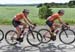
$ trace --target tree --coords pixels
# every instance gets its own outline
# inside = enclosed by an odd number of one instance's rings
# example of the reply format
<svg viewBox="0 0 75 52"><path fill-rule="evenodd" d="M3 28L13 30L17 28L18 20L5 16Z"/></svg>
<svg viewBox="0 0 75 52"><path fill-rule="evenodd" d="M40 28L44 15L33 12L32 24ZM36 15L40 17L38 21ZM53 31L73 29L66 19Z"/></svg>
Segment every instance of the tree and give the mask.
<svg viewBox="0 0 75 52"><path fill-rule="evenodd" d="M74 4L75 6L75 1L71 0L73 1L71 1L68 3L69 7L73 7Z"/></svg>
<svg viewBox="0 0 75 52"><path fill-rule="evenodd" d="M53 12L52 11L47 5L43 5L43 6L39 8L39 17L43 19L45 19L51 15L52 15Z"/></svg>

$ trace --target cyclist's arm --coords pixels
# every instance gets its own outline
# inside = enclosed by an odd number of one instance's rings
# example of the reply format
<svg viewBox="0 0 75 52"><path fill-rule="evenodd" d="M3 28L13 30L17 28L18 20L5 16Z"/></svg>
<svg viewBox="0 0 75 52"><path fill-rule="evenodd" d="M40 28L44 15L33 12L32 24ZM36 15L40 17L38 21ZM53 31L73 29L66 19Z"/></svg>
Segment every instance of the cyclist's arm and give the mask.
<svg viewBox="0 0 75 52"><path fill-rule="evenodd" d="M26 18L29 23L33 25L33 24L29 18Z"/></svg>
<svg viewBox="0 0 75 52"><path fill-rule="evenodd" d="M59 22L67 27L69 27L61 18L57 19L59 20Z"/></svg>
<svg viewBox="0 0 75 52"><path fill-rule="evenodd" d="M26 17L23 17L25 23L29 25L30 25L28 22Z"/></svg>
<svg viewBox="0 0 75 52"><path fill-rule="evenodd" d="M58 16L58 20L61 24L65 24L63 20L59 17Z"/></svg>
<svg viewBox="0 0 75 52"><path fill-rule="evenodd" d="M46 19L48 20L52 17L50 16Z"/></svg>

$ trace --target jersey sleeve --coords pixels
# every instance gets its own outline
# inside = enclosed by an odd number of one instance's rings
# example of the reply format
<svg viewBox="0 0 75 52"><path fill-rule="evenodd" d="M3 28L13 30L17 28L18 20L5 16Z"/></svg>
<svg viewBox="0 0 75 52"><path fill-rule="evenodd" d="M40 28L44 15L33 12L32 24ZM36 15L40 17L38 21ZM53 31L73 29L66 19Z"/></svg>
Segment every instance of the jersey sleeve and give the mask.
<svg viewBox="0 0 75 52"><path fill-rule="evenodd" d="M57 19L60 19L60 16L57 16Z"/></svg>
<svg viewBox="0 0 75 52"><path fill-rule="evenodd" d="M60 19L60 16L57 14L54 16L58 19Z"/></svg>

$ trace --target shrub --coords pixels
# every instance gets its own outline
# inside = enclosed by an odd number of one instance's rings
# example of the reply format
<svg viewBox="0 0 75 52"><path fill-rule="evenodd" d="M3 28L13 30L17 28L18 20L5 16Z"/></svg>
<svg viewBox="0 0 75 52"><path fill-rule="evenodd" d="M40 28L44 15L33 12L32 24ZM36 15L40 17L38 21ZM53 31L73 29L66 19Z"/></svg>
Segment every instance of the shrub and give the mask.
<svg viewBox="0 0 75 52"><path fill-rule="evenodd" d="M45 19L51 15L53 14L51 13L53 13L51 9L45 5L43 5L43 6L39 8L39 18L44 19Z"/></svg>

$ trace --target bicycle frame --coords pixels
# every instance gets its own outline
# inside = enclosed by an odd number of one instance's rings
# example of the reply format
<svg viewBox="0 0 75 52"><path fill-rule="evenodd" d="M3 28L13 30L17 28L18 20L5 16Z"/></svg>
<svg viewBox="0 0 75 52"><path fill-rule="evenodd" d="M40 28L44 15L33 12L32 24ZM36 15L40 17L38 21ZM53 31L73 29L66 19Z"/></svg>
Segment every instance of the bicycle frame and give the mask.
<svg viewBox="0 0 75 52"><path fill-rule="evenodd" d="M29 26L30 27L22 28L23 30L21 32L20 36L24 35L23 36L24 39L24 36L27 32L32 33L33 38L35 38L32 32L34 29L33 27ZM25 30L28 29L27 31ZM25 33L25 31L26 31L26 32Z"/></svg>
<svg viewBox="0 0 75 52"><path fill-rule="evenodd" d="M71 28L63 25L62 25L60 30L63 31L70 29ZM50 35L52 33L49 29ZM49 32L45 32L45 34L43 35L45 35ZM58 34L58 33L59 32L55 33ZM68 37L67 34L66 36ZM57 31L56 29L55 31ZM57 29L58 29L58 28L57 27ZM65 33L66 35L66 32Z"/></svg>

